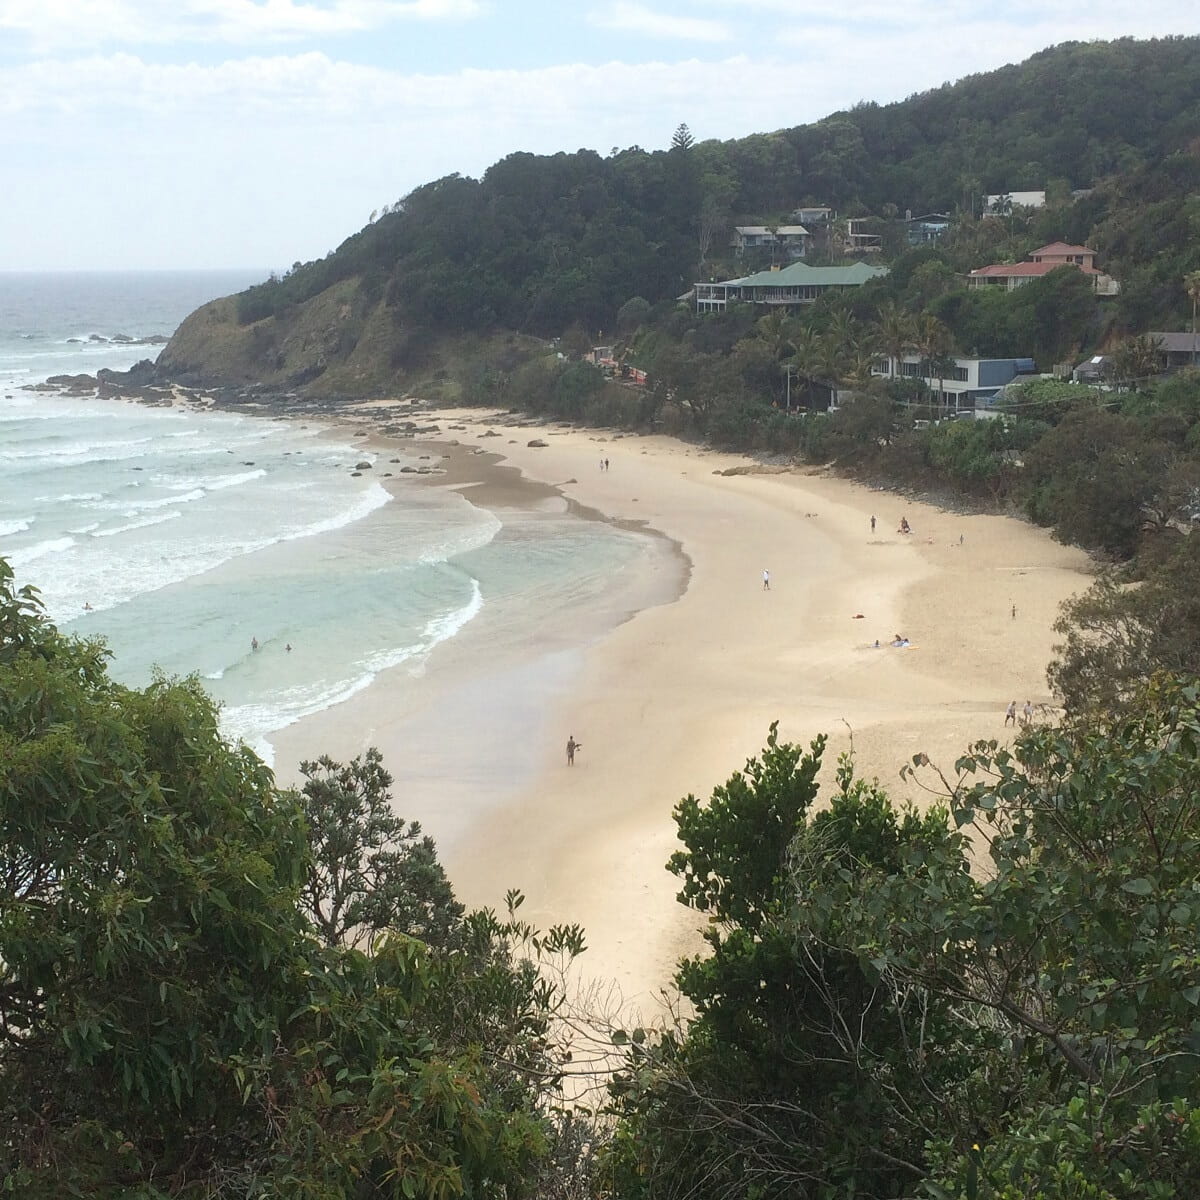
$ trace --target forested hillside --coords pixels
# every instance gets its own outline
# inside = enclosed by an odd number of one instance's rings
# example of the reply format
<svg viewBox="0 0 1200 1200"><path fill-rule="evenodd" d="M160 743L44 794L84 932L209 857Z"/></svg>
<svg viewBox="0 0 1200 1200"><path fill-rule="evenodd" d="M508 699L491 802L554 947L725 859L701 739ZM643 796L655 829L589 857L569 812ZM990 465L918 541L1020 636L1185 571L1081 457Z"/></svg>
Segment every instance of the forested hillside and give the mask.
<svg viewBox="0 0 1200 1200"><path fill-rule="evenodd" d="M593 338L613 329L620 306L638 296L652 305L682 296L696 279L735 271L727 245L733 223L782 221L797 204L829 205L839 216L872 215L888 249L903 249L900 216L933 209L954 213L965 239L958 253L940 257L951 275L1029 247L977 244L967 253L984 194L1034 188L1063 200L1077 189L1096 189L1079 205L1051 204L1052 221L1039 223L1038 236L1089 242L1109 271L1130 284L1111 312L1117 328L1138 333L1147 321L1181 319L1187 308L1181 276L1194 266L1200 183L1200 37L1163 40L1065 44L1010 66L889 105L865 104L811 124L726 142L699 141L681 126L669 150L615 149L606 156L589 150L545 156L516 153L494 165L478 180L453 175L415 189L322 260L301 264L237 297L236 323L206 317L202 336L194 329L162 357L164 370L339 392L368 390L410 379L422 346L448 333L505 330L552 337L577 324ZM345 289L335 310L310 329L296 311L337 285Z"/></svg>

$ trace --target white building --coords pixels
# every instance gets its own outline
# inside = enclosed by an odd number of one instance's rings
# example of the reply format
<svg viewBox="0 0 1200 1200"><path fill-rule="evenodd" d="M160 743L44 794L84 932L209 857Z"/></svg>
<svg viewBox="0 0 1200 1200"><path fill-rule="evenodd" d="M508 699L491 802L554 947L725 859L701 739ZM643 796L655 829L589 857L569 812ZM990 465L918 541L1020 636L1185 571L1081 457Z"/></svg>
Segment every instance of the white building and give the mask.
<svg viewBox="0 0 1200 1200"><path fill-rule="evenodd" d="M799 259L806 256L812 240L809 232L802 224L773 226L736 226L730 242L739 258L749 251L765 249L780 250L790 259Z"/></svg>
<svg viewBox="0 0 1200 1200"><path fill-rule="evenodd" d="M1020 376L1034 376L1037 372L1033 358L995 359L979 359L955 357L947 361L943 374L930 370L927 361L915 355L908 355L899 360L896 378L920 380L936 397L940 393L942 405L954 412L978 412L990 409L1001 390ZM891 359L881 359L872 373L891 379L893 365Z"/></svg>

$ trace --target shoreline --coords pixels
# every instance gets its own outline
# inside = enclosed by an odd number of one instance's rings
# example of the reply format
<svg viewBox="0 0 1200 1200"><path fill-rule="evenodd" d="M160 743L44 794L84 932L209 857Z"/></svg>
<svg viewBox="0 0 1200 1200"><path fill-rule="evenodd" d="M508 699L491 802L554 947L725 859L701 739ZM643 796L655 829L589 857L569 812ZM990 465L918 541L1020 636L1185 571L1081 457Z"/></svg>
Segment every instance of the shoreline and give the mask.
<svg viewBox="0 0 1200 1200"><path fill-rule="evenodd" d="M676 845L672 808L689 792L703 798L763 747L771 720L780 720L780 737L805 743L826 733L825 779L842 751L853 747L859 774L878 777L896 801L924 799L897 772L919 752L948 769L974 739L1005 736L1002 712L1010 699L1048 703L1044 673L1054 639L1051 627L1061 600L1088 585L1089 557L1015 518L961 514L842 479L798 470L758 473L750 460L669 439L559 426L514 424L512 413L467 409L435 412L442 431L398 444L452 449L454 470L421 482L455 488L480 508L523 502L509 470L586 514L666 536L691 565L678 600L644 608L567 656L557 679L538 681L526 772L438 850L462 901L498 907L508 886L527 896L523 915L535 924L580 923L589 946L579 969L605 992L615 983L622 1006L652 1010L680 955L696 950L702 918L674 902L678 882L664 868ZM365 405L339 422L375 447L397 445L371 430L388 406ZM359 713L386 714L388 683L383 677L357 698ZM288 729L311 740L340 722L331 710ZM405 746L381 736L385 762L402 762ZM562 747L571 734L583 745L573 767L567 767ZM497 456L499 476L475 471L472 459ZM908 636L909 650L886 647L894 631ZM891 533L903 513L914 534ZM492 695L471 713L485 721ZM771 590L762 591L762 570L770 569ZM739 465L749 474L718 474Z"/></svg>
<svg viewBox="0 0 1200 1200"><path fill-rule="evenodd" d="M699 950L702 917L675 903L678 882L664 867L676 844L672 809L689 792L703 799L761 749L774 719L783 739L802 743L828 736L822 778L827 783L840 753L853 748L858 774L877 777L896 802L929 800L899 769L921 753L947 770L975 739L1009 737L1002 716L1009 701L1047 703L1045 676L1059 604L1091 581L1088 555L1015 518L963 513L805 468L764 468L749 459L660 436L585 429L503 411L414 408L399 401L376 401L290 415L275 405L232 410L258 419L316 423L377 457L373 476L390 491L415 485L455 491L478 509L520 520L567 515L653 536L658 544L577 621L526 633L518 654L499 659L471 623L438 648L418 689L402 667L385 672L351 698L270 734L281 784L296 782L298 762L322 752L344 760L376 744L397 781L394 807L434 836L455 891L467 905L499 908L512 886L528 897L521 915L532 924L579 923L590 946L577 971L610 1006L653 1013L681 955ZM394 458L427 463L428 474L389 473ZM568 735L583 746L572 768L564 760ZM908 650L886 645L897 631L909 638ZM904 516L913 533L892 532Z"/></svg>

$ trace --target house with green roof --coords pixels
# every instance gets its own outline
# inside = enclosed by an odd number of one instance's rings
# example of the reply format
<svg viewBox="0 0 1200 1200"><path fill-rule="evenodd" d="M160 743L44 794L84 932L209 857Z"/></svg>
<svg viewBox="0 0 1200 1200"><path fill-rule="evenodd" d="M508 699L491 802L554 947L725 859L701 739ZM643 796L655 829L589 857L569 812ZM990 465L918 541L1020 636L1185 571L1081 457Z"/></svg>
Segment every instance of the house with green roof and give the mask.
<svg viewBox="0 0 1200 1200"><path fill-rule="evenodd" d="M888 275L888 268L859 262L844 266L830 267L814 267L800 262L786 267L759 272L745 277L722 282L696 283L693 290L697 312L721 312L731 301L778 307L791 307L814 303L819 297L827 292L859 287L873 278Z"/></svg>

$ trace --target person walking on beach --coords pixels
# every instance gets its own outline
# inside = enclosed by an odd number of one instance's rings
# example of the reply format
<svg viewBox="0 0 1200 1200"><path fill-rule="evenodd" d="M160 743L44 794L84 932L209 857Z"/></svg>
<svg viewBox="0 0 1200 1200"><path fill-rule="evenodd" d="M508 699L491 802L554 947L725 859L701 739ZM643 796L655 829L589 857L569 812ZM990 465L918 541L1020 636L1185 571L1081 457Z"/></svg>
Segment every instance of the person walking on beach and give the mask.
<svg viewBox="0 0 1200 1200"><path fill-rule="evenodd" d="M257 651L259 648L259 644L258 640L256 636L253 636L251 643L252 651Z"/></svg>
<svg viewBox="0 0 1200 1200"><path fill-rule="evenodd" d="M876 528L876 517L872 514L870 518L870 528L872 533L874 533Z"/></svg>
<svg viewBox="0 0 1200 1200"><path fill-rule="evenodd" d="M1015 699L1011 701L1006 710L1004 724L1006 728L1010 724L1016 728L1016 712L1017 708Z"/></svg>
<svg viewBox="0 0 1200 1200"><path fill-rule="evenodd" d="M604 458L604 468L607 473L610 467L610 463L608 458Z"/></svg>
<svg viewBox="0 0 1200 1200"><path fill-rule="evenodd" d="M576 751L581 748L581 744L576 742L573 735L570 735L566 744L567 766L573 766Z"/></svg>
<svg viewBox="0 0 1200 1200"><path fill-rule="evenodd" d="M1031 701L1027 700L1022 710L1022 725L1027 727L1032 723L1033 715L1033 708Z"/></svg>
<svg viewBox="0 0 1200 1200"><path fill-rule="evenodd" d="M763 590L770 590L770 578L768 569L764 569L762 573Z"/></svg>

